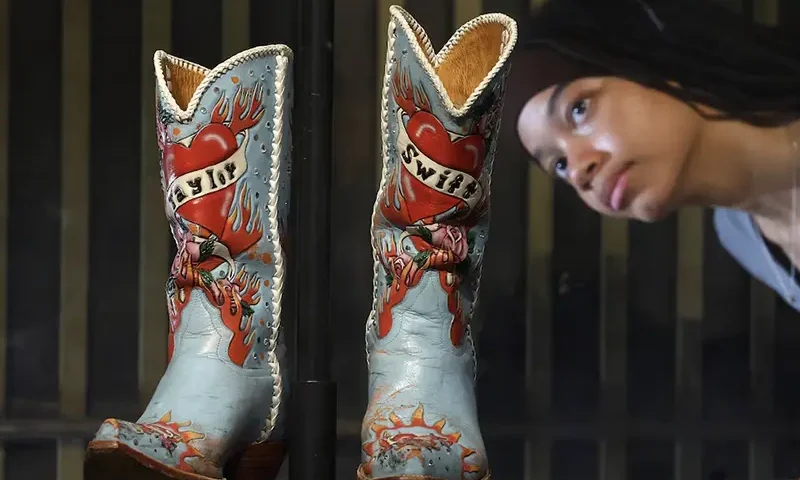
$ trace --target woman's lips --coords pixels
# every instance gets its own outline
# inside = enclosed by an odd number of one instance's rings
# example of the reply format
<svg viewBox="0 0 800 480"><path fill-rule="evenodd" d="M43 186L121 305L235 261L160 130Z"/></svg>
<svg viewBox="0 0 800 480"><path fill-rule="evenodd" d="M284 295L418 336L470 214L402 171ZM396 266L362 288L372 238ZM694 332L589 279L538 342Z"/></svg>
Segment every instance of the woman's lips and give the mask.
<svg viewBox="0 0 800 480"><path fill-rule="evenodd" d="M627 169L618 176L610 196L609 203L610 207L615 211L620 211L628 185L628 171Z"/></svg>
<svg viewBox="0 0 800 480"><path fill-rule="evenodd" d="M621 168L604 179L601 184L602 186L599 195L599 200L607 207L616 212L624 208L626 201L626 194L628 187L628 174L632 163L627 163Z"/></svg>

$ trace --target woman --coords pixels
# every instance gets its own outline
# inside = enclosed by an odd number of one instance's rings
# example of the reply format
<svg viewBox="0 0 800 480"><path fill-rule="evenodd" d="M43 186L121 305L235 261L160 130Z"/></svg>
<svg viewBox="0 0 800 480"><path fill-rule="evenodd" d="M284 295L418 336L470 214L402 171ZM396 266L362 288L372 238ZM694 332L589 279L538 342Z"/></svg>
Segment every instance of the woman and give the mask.
<svg viewBox="0 0 800 480"><path fill-rule="evenodd" d="M783 30L758 26L741 16L699 0L551 0L535 14L528 49L556 53L568 63L549 70L564 74L535 90L518 115L517 131L524 147L538 165L558 179L568 182L588 206L605 215L648 221L659 220L683 205L715 207L715 226L722 244L748 270L800 311L800 289L793 273L800 264L800 177L800 43Z"/></svg>

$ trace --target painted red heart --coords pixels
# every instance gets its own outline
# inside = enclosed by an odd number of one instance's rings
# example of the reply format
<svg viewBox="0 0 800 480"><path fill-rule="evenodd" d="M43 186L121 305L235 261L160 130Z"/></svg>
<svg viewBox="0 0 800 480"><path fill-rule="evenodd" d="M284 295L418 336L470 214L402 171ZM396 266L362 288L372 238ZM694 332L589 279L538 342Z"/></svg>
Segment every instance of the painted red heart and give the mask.
<svg viewBox="0 0 800 480"><path fill-rule="evenodd" d="M470 135L451 141L449 133L439 119L429 112L418 111L408 119L406 129L410 139L421 152L439 164L471 175L478 179L483 167L485 156L485 146L483 138L479 135ZM406 170L402 168L400 181L405 195L410 223L445 212L459 204L460 200L435 190L421 182Z"/></svg>
<svg viewBox="0 0 800 480"><path fill-rule="evenodd" d="M225 125L214 123L203 126L196 135L188 147L178 143L168 144L164 153L165 175L168 183L181 175L213 165L230 157L237 150L237 143L234 134ZM229 211L235 196L236 184L232 183L226 187L217 191L187 202L179 207L177 211L187 220L203 227L215 235L225 244L225 227Z"/></svg>

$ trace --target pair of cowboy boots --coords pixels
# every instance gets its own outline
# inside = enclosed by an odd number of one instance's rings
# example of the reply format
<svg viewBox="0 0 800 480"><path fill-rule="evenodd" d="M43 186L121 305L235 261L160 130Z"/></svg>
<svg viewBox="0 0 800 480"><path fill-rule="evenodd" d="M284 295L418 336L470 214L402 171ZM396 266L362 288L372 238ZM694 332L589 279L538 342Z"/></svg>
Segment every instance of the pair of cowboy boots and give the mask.
<svg viewBox="0 0 800 480"><path fill-rule="evenodd" d="M166 213L178 250L166 285L169 320L169 364L148 406L136 423L108 418L87 448L86 480L116 479L271 480L278 474L286 449L286 373L280 314L286 266L284 246L291 168L292 51L282 44L248 49L211 70L159 51L155 55L157 125ZM474 401L475 355L468 324L478 289L483 250L487 236L490 181L506 75L517 34L515 21L500 13L480 16L461 27L439 53L435 53L423 29L402 8L392 6L381 116L383 175L375 205L371 231L375 269L373 309L366 328L370 398L362 429L362 461L357 473L358 479L478 480L490 477Z"/></svg>

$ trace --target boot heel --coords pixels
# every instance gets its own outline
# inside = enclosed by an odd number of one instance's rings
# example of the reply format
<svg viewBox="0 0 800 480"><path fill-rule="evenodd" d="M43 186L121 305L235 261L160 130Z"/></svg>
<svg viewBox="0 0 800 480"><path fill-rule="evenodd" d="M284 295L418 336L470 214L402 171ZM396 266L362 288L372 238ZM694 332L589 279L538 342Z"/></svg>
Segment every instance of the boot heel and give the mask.
<svg viewBox="0 0 800 480"><path fill-rule="evenodd" d="M285 457L286 447L283 442L272 442L268 441L260 444L254 444L233 456L226 464L224 468L224 476L226 480L273 480L277 477Z"/></svg>

